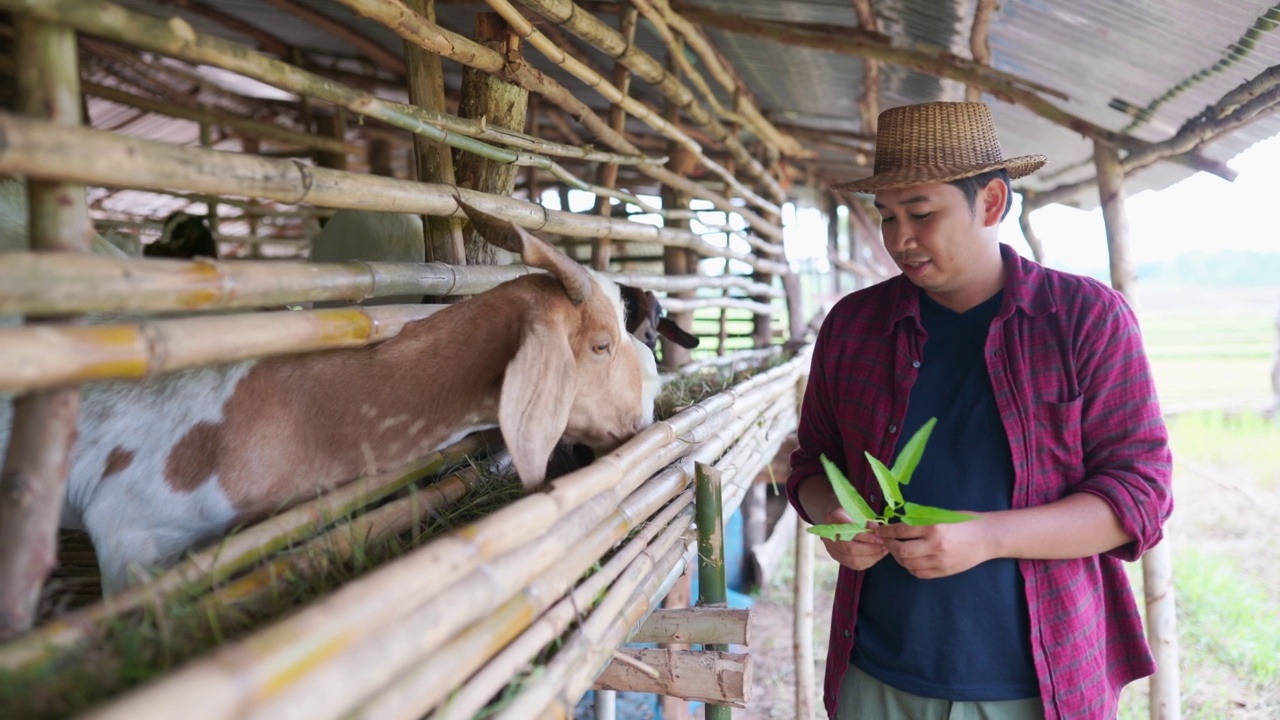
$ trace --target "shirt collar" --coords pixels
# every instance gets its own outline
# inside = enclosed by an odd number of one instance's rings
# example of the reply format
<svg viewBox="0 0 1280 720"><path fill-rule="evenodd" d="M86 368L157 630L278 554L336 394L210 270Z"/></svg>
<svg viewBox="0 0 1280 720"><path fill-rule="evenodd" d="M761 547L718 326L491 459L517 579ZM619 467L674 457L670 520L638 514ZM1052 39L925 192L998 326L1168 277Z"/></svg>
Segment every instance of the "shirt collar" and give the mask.
<svg viewBox="0 0 1280 720"><path fill-rule="evenodd" d="M1005 272L1004 297L998 317L1005 320L1018 308L1031 317L1042 316L1056 311L1056 303L1046 282L1044 268L1035 262L1025 259L1009 245L1001 243L1000 250ZM918 329L922 328L920 317L919 289L902 274L885 281L892 284L890 291L890 310L884 330L885 335L890 334L899 321L909 318L913 319Z"/></svg>

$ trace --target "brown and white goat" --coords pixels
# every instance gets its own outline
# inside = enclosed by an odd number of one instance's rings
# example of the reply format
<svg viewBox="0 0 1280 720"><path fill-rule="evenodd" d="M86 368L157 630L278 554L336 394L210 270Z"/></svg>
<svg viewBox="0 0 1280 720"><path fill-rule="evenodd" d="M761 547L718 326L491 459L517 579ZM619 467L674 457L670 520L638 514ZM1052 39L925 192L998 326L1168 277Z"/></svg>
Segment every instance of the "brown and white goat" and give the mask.
<svg viewBox="0 0 1280 720"><path fill-rule="evenodd" d="M529 488L543 482L548 457L559 439L609 450L651 422L658 375L652 353L624 330L622 304L615 284L593 277L585 268L521 229L468 213L482 235L550 273L519 277L405 326L396 337L373 346L267 359L173 373L140 383L112 382L85 386L62 520L65 527L84 528L94 541L107 593L120 591L135 580L130 567L153 568L174 561L187 549L221 535L236 524L262 516L364 474L391 469L479 429L499 426L522 482ZM0 448L7 448L11 409L0 401Z"/></svg>

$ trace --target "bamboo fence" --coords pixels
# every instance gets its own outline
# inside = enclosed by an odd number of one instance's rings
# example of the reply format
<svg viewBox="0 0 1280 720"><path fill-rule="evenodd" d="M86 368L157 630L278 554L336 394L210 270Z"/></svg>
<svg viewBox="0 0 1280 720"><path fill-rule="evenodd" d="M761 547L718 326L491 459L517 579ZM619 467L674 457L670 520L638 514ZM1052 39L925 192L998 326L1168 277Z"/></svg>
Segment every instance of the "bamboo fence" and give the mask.
<svg viewBox="0 0 1280 720"><path fill-rule="evenodd" d="M314 216L334 207L459 219L459 201L530 230L568 237L655 244L745 263L761 276L787 274L776 217L785 194L778 180L723 122L746 125L767 145L766 157L804 152L737 92L735 109L720 107L703 76L687 71L697 96L627 42L616 69L656 83L733 161L728 167L712 159L693 136L554 44L507 1L490 2L529 43L607 98L620 113L648 123L711 173L738 201L663 166L669 158L647 155L560 85L522 63L444 30L397 0L342 0L353 10L381 20L414 46L515 83L575 116L613 152L560 142L382 98L344 83L295 52L290 62L101 0L0 0L0 9L38 23L241 74L303 98L301 131L157 92L169 102L94 81L84 91L104 101L200 123L203 147L182 147L0 112L0 174L25 175L33 186L87 185L150 191L197 202L238 207L253 229L260 216ZM564 714L690 561L693 463L713 463L724 476L727 514L795 421L794 383L804 364L792 360L710 397L643 431L618 450L483 519L451 532L337 589L332 594L91 713L90 717L337 717L356 712L381 717L453 716L482 705L558 637L567 643L544 679L526 687L514 706ZM457 266L448 264L231 262L130 259L22 252L0 256L0 314L47 320L38 325L0 328L0 393L27 393L103 380L133 380L199 366L381 342L444 306L420 305L261 312L296 303L363 300L391 295L468 296L532 271L524 266ZM362 543L412 532L426 511L470 493L469 470L396 500L389 497L495 444L491 434L472 437L393 472L356 481L235 534L123 594L63 616L0 648L0 670L51 667L121 623L179 597L195 596L211 617L239 603L257 603L281 574L322 572L326 564L358 552ZM619 165L739 217L746 224L707 229L726 238L723 247L685 228L657 227L601 212L573 213L504 195L315 166L295 159L214 151L215 127L256 140L344 157L364 150L347 136L308 133L315 101L350 112L490 161L547 173L564 186L665 216L689 213L684 208L656 208L615 183ZM770 316L782 288L745 277L661 276L621 271L605 277L660 293L723 289L724 297L663 298L672 313L717 306ZM556 157L612 165L597 184L582 180L557 163ZM136 55L109 49L137 77L150 72ZM89 314L87 325L55 325L48 319ZM751 253L728 249L729 234L747 241ZM610 30L599 38L607 52L623 37ZM708 71L719 81L729 73L718 60ZM667 34L691 32L666 18ZM223 240L275 241L267 237L223 236ZM666 3L645 6L656 19ZM297 209L262 208L271 200ZM292 13L306 8L277 0ZM177 318L135 314L182 313Z"/></svg>

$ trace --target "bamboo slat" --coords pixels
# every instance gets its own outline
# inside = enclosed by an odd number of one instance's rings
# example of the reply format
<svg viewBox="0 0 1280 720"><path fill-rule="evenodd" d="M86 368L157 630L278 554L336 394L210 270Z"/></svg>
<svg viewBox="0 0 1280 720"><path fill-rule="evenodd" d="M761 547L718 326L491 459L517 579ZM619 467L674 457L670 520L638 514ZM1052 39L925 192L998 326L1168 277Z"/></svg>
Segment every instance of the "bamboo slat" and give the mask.
<svg viewBox="0 0 1280 720"><path fill-rule="evenodd" d="M460 196L471 206L531 230L577 237L607 237L689 248L704 256L737 259L757 269L778 274L790 272L788 265L719 247L694 234L618 219L554 210L506 196L489 195L457 187L393 179L310 166L290 161L151 142L95 130L60 128L0 112L0 132L10 141L0 149L0 173L20 174L35 178L64 179L88 184L152 189L177 188L211 194L238 194L296 204L305 202L332 207L443 216L461 214L455 199ZM0 8L14 0L0 0Z"/></svg>
<svg viewBox="0 0 1280 720"><path fill-rule="evenodd" d="M719 276L685 275L678 276L620 272L605 274L615 282L634 286L650 290L667 292L696 290L703 288L731 288L743 290L753 295L763 295L780 298L784 296L783 290L775 286L754 282L747 276L727 275Z"/></svg>
<svg viewBox="0 0 1280 720"><path fill-rule="evenodd" d="M688 298L665 297L661 301L664 308L669 311L675 313L691 312L696 309L715 307L741 309L745 309L757 314L772 314L775 310L772 305L750 300L724 297Z"/></svg>
<svg viewBox="0 0 1280 720"><path fill-rule="evenodd" d="M310 535L337 519L391 494L410 483L458 464L464 459L500 442L497 434L480 432L393 471L356 480L230 536L217 545L195 554L145 584L63 617L16 641L0 647L0 669L18 669L45 661L94 637L100 627L126 613L143 608L175 593L199 590L240 571L267 555Z"/></svg>
<svg viewBox="0 0 1280 720"><path fill-rule="evenodd" d="M86 326L26 326L0 329L0 392L16 393L90 381L139 379L170 371L270 356L337 348L360 347L394 337L407 323L426 318L446 305L392 305L388 306L225 315L125 324Z"/></svg>

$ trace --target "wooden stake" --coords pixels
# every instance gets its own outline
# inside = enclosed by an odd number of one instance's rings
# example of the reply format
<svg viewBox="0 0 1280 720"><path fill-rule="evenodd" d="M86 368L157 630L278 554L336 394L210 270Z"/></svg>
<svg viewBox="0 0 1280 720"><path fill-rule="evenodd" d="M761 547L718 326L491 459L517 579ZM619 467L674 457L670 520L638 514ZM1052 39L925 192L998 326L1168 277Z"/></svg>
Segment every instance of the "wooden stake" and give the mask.
<svg viewBox="0 0 1280 720"><path fill-rule="evenodd" d="M611 240L606 237L594 239L592 247L591 266L598 271L608 271L611 252ZM619 33L628 47L634 40L638 16L638 12L632 4L624 8L619 20ZM615 61L613 81L623 95L629 95L631 76L630 69L620 61ZM597 181L600 185L611 188L616 186L619 166L615 163L606 163L599 167ZM625 127L626 111L619 103L613 103L610 108L609 125L613 130L621 134ZM607 217L611 214L612 205L606 197L597 200L596 212L601 215Z"/></svg>
<svg viewBox="0 0 1280 720"><path fill-rule="evenodd" d="M1180 716L1180 702L1176 608L1170 541L1166 539L1143 554L1142 561L1148 642L1156 659L1157 671L1149 680L1150 715L1151 720L1177 720ZM1122 293L1136 315L1139 309L1136 288L1136 275L1130 253L1127 218L1125 211L1124 174L1117 148L1095 141L1094 154L1111 264L1111 285Z"/></svg>
<svg viewBox="0 0 1280 720"><path fill-rule="evenodd" d="M0 474L0 641L23 633L32 628L41 590L56 561L57 531L75 439L80 393L75 388L19 397L13 403L12 429ZM76 35L73 31L18 14L15 18L18 109L28 114L48 117L56 126L69 127L81 124L81 99ZM88 252L93 232L87 213L85 191L82 184L28 181L30 243L35 250Z"/></svg>

